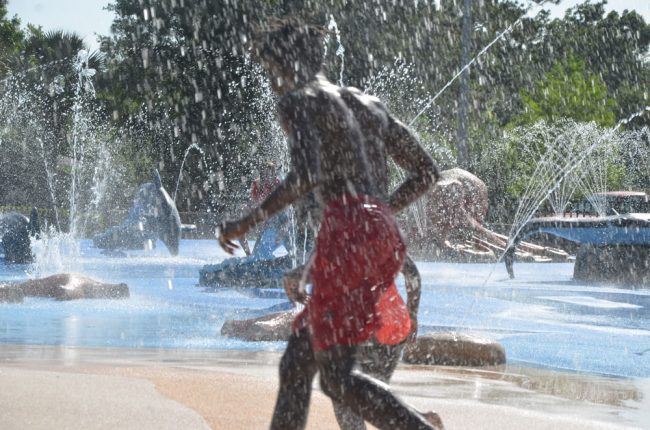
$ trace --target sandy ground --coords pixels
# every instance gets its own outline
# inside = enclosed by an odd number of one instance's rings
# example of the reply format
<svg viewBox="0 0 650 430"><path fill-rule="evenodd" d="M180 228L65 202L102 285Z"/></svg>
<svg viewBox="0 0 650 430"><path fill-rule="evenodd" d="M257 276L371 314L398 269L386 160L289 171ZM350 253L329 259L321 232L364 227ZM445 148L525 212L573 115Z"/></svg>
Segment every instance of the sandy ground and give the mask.
<svg viewBox="0 0 650 430"><path fill-rule="evenodd" d="M32 346L0 346L0 429L238 429L263 429L268 427L276 395L278 353L233 351L190 351L87 349ZM400 366L393 379L393 390L421 410L434 410L440 414L448 430L481 429L604 429L650 428L650 384L646 381L621 380L512 368L466 370L418 366ZM338 429L330 402L317 388L312 398L308 429Z"/></svg>

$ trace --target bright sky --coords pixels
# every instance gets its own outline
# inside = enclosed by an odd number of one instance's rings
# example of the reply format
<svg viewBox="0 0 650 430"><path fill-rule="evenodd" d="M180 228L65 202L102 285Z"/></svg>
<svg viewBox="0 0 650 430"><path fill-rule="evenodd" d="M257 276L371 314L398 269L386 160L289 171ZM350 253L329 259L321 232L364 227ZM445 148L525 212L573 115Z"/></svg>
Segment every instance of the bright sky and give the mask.
<svg viewBox="0 0 650 430"><path fill-rule="evenodd" d="M99 45L96 40L95 34L108 35L114 14L102 9L113 1L109 0L9 0L8 7L9 16L18 15L23 25L29 23L42 26L44 30L58 30L73 31L79 34L92 49L98 49Z"/></svg>
<svg viewBox="0 0 650 430"><path fill-rule="evenodd" d="M40 25L46 30L57 30L74 31L82 36L92 49L98 49L95 34L105 35L109 34L113 15L107 11L102 9L112 0L9 0L8 10L11 17L16 13L24 24L29 23ZM650 0L608 0L607 10L616 10L621 12L625 9L635 10L643 16L646 22L650 22ZM563 0L559 6L552 8L552 17L562 17L566 9L573 6L583 0Z"/></svg>
<svg viewBox="0 0 650 430"><path fill-rule="evenodd" d="M606 7L606 11L615 10L621 13L625 10L634 10L642 16L647 23L650 22L650 0L608 0ZM583 0L562 0L559 5L545 8L551 10L552 17L563 17L566 10L567 9L583 2ZM597 1L592 0L592 4Z"/></svg>

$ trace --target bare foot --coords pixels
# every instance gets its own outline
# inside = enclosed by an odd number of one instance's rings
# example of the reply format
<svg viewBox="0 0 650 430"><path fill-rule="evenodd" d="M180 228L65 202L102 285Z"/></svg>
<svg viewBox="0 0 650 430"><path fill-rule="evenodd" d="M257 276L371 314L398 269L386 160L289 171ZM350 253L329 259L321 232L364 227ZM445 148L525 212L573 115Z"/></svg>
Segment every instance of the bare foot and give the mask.
<svg viewBox="0 0 650 430"><path fill-rule="evenodd" d="M430 411L428 412L422 413L422 416L431 424L438 430L445 430L444 426L440 417L437 413Z"/></svg>

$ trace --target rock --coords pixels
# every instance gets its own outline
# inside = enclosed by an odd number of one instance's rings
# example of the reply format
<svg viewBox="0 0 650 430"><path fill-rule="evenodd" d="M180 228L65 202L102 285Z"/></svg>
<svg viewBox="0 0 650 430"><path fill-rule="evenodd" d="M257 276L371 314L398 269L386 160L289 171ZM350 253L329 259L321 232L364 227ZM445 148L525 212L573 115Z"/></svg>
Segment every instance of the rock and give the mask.
<svg viewBox="0 0 650 430"><path fill-rule="evenodd" d="M429 244L434 243L442 253L446 249L445 242L453 244L461 243L470 238L472 233L483 233L483 223L488 210L488 190L486 184L472 173L458 168L441 171L440 178L425 195L419 205L423 210L421 224L415 224L413 220L409 220L406 229L408 236L417 243ZM409 213L409 218L413 218Z"/></svg>
<svg viewBox="0 0 650 430"><path fill-rule="evenodd" d="M282 278L285 272L293 267L292 257L288 255L286 256L269 259L260 259L255 256L250 256L242 258L235 257L227 259L218 264L212 265L206 265L199 271L199 285L203 286L214 287L224 286L234 288L266 288L281 287Z"/></svg>
<svg viewBox="0 0 650 430"><path fill-rule="evenodd" d="M291 329L291 324L295 316L294 310L293 311L279 312L252 319L244 320L228 320L222 325L221 333L223 336L240 338L249 341L286 341L290 337Z"/></svg>
<svg viewBox="0 0 650 430"><path fill-rule="evenodd" d="M504 364L506 360L505 349L498 343L492 340L476 336L452 332L436 332L417 337L415 344L408 344L404 351L403 361L412 364L424 364L458 366L486 366Z"/></svg>
<svg viewBox="0 0 650 430"><path fill-rule="evenodd" d="M4 214L0 214L0 254L4 254L4 258L6 262L22 264L27 264L32 262L33 258L31 249L30 234L30 219L16 211Z"/></svg>
<svg viewBox="0 0 650 430"><path fill-rule="evenodd" d="M634 287L650 286L650 246L634 245L617 245L599 246L584 244L578 248L573 276L576 280L600 282L607 282Z"/></svg>
<svg viewBox="0 0 650 430"><path fill-rule="evenodd" d="M22 303L24 296L22 289L18 286L13 284L0 284L0 303Z"/></svg>
<svg viewBox="0 0 650 430"><path fill-rule="evenodd" d="M58 300L91 299L110 299L125 298L129 297L129 291L128 287L125 283L115 284L109 284L77 274L69 274L57 274L42 278L30 280L17 284L22 290L23 294L26 296L54 298Z"/></svg>

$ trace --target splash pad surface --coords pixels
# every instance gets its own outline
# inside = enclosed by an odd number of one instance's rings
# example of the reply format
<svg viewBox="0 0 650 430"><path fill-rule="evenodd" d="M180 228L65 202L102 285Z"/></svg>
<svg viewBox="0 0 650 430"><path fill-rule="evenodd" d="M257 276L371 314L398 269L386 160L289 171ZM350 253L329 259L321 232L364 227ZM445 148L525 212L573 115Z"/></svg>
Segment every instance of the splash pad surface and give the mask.
<svg viewBox="0 0 650 430"><path fill-rule="evenodd" d="M129 251L123 256L104 256L88 240L81 240L73 256L62 255L59 259L38 260L35 266L0 265L0 281L19 281L35 275L42 276L62 272L77 272L108 282L127 282L132 296L125 300L90 300L65 302L29 297L21 304L0 304L0 344L56 345L83 347L201 349L264 351L282 351L284 342L247 342L221 336L219 332L224 320L251 318L290 307L282 291L269 289L236 290L232 289L206 290L197 286L199 269L205 264L217 263L228 257L213 240L182 240L178 257L170 257L161 242L153 251ZM454 330L491 337L504 344L510 364L605 375L639 378L650 378L650 291L582 283L572 280L573 265L569 263L518 263L518 278L510 281L502 265L418 262L423 284L419 323L421 334L437 330Z"/></svg>

